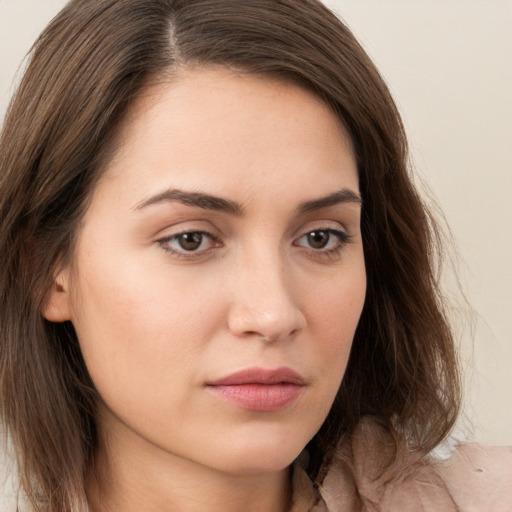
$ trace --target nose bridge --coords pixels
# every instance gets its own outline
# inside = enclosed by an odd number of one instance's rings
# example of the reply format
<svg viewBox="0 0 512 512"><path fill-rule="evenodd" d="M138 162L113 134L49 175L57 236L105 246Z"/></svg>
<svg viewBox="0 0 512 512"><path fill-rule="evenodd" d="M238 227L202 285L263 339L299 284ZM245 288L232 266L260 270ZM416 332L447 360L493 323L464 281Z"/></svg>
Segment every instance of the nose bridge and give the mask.
<svg viewBox="0 0 512 512"><path fill-rule="evenodd" d="M274 341L285 337L301 329L306 323L302 312L294 297L290 273L291 269L287 266L278 243L265 243L251 250L243 251L233 284L233 299L231 307L229 322L231 331L238 336L256 335L267 341Z"/></svg>

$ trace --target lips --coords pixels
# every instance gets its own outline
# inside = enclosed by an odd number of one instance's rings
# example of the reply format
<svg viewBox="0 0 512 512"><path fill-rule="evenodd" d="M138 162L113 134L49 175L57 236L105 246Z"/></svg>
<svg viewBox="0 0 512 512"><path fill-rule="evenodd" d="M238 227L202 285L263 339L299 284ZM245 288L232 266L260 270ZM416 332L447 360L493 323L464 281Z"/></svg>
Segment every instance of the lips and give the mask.
<svg viewBox="0 0 512 512"><path fill-rule="evenodd" d="M262 412L271 412L281 410L296 401L303 391L306 384L304 378L292 369L285 367L274 369L255 368L243 370L207 383L206 389L217 397L243 409Z"/></svg>

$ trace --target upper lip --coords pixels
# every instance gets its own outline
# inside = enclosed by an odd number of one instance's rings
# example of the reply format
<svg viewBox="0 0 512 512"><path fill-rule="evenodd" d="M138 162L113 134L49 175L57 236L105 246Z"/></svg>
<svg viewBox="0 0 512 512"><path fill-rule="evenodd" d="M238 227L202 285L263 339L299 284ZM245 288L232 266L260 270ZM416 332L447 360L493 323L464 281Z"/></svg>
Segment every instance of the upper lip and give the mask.
<svg viewBox="0 0 512 512"><path fill-rule="evenodd" d="M221 378L207 383L207 385L214 386L229 386L249 384L264 384L268 385L284 383L293 384L302 386L305 385L305 380L300 374L288 367L282 367L274 369L269 369L255 367L244 369Z"/></svg>

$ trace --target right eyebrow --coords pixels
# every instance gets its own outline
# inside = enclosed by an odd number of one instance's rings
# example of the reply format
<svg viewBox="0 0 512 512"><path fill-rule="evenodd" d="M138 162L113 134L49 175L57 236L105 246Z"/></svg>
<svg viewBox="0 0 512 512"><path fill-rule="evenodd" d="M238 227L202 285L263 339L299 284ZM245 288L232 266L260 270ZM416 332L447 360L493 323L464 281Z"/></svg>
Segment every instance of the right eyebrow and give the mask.
<svg viewBox="0 0 512 512"><path fill-rule="evenodd" d="M195 192L190 192L177 189L169 189L145 199L136 205L133 210L140 210L155 204L169 202L178 202L188 206L192 206L208 210L214 210L224 212L237 216L241 216L245 213L242 205L236 202L219 197L203 193Z"/></svg>

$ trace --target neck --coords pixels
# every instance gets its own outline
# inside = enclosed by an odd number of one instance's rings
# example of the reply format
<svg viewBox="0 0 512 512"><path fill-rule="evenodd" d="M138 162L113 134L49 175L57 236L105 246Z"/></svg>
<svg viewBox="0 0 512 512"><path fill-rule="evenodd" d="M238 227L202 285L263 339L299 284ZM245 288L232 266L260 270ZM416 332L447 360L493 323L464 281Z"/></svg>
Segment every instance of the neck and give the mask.
<svg viewBox="0 0 512 512"><path fill-rule="evenodd" d="M291 481L289 468L280 471L257 474L239 474L220 471L168 453L146 442L146 446L142 447L143 442L126 442L120 436L101 443L88 470L86 489L91 512L138 512L142 509L146 512L238 512L242 510L246 512L284 512L288 510L291 500Z"/></svg>

